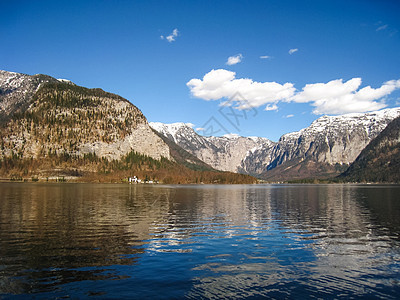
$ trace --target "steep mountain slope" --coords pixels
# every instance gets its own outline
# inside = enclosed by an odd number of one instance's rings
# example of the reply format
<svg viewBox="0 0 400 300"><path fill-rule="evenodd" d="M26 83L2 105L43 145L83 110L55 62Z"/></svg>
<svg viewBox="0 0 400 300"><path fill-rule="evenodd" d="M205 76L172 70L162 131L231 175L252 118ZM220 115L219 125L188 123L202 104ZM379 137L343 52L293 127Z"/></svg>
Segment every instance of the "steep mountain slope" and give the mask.
<svg viewBox="0 0 400 300"><path fill-rule="evenodd" d="M400 182L400 117L398 117L389 124L377 137L373 139L344 173L338 178L340 178L346 181L365 182Z"/></svg>
<svg viewBox="0 0 400 300"><path fill-rule="evenodd" d="M170 140L166 137L160 133L153 129L156 134L160 136L166 144L170 147L170 151L171 155L174 159L176 162L189 168L193 170L206 171L214 170L213 168L202 161L195 156L185 150L174 142Z"/></svg>
<svg viewBox="0 0 400 300"><path fill-rule="evenodd" d="M9 116L12 111L11 119L5 117L6 125L1 128L2 149L0 153L0 157L7 157L17 154L20 158L43 157L50 154L66 154L76 156L82 156L90 153L110 159L118 159L133 150L147 155L155 159L163 157L170 159L169 147L149 126L146 119L138 108L122 97L96 89L88 89L63 81L59 81L51 77L39 75L30 76L26 75L14 75L10 78L18 78L18 85L13 89L8 88L10 79L0 83L1 90L6 92L4 98L0 100L5 113ZM34 91L37 78L45 78L38 85Z"/></svg>
<svg viewBox="0 0 400 300"><path fill-rule="evenodd" d="M184 123L165 124L151 121L150 126L169 139L174 142L187 151L214 168L220 170L252 174L252 168L242 163L243 159L247 156L249 151L253 151L258 148L267 149L272 148L274 143L268 139L256 137L242 137L235 135L228 135L220 137L207 137L198 135L192 128Z"/></svg>

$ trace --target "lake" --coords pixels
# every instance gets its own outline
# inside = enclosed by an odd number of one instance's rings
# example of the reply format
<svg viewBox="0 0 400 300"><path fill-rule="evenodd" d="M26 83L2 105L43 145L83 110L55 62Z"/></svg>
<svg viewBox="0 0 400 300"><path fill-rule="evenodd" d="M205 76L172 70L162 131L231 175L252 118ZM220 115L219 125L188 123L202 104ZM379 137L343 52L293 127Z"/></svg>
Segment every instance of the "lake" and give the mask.
<svg viewBox="0 0 400 300"><path fill-rule="evenodd" d="M62 298L188 299L327 298L398 298L400 294L400 186L391 185L153 185L0 183L0 298Z"/></svg>

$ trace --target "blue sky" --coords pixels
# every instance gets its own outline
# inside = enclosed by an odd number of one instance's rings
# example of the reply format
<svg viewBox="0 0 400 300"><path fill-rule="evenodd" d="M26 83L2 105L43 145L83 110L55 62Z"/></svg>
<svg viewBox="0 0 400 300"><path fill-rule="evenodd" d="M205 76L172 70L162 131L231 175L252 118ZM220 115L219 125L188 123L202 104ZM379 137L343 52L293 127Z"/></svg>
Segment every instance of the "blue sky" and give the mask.
<svg viewBox="0 0 400 300"><path fill-rule="evenodd" d="M284 1L89 1L2 1L0 3L0 69L30 74L40 73L67 79L85 87L98 87L125 97L142 110L149 121L193 123L194 128L204 128L199 133L221 135L227 133L235 133L245 136L263 136L276 141L282 134L306 127L322 114L337 114L400 106L400 1L370 1Z"/></svg>

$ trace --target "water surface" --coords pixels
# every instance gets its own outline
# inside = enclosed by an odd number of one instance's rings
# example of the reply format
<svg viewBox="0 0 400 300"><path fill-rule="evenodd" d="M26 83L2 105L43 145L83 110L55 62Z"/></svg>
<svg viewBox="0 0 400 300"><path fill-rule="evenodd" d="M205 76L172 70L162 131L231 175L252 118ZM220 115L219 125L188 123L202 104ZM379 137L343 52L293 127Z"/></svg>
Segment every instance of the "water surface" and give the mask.
<svg viewBox="0 0 400 300"><path fill-rule="evenodd" d="M33 184L1 183L0 188L0 297L75 298L168 298L204 299L263 298L397 298L400 292L400 186L324 185L200 185L186 186L86 184Z"/></svg>

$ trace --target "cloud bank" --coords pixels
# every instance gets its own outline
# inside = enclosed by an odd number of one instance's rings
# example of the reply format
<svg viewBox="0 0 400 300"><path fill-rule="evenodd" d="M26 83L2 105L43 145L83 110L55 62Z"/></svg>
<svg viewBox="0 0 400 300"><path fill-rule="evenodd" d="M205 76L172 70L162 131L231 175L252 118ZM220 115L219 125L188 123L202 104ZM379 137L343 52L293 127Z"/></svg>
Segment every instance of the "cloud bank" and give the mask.
<svg viewBox="0 0 400 300"><path fill-rule="evenodd" d="M303 87L301 91L296 90L293 83L287 83L281 84L274 82L258 82L248 78L236 78L236 73L223 69L219 69L208 72L202 79L193 78L187 84L193 96L208 101L224 99L229 99L223 105L232 105L239 109L247 109L253 107L259 107L265 105L265 110L268 111L278 110L278 102L308 103L315 107L312 113L319 114L339 114L357 112L364 112L376 110L386 107L384 97L390 94L397 89L400 89L400 80L393 80L383 83L381 87L375 89L368 86L360 88L362 82L361 78L354 78L344 82L343 79L332 80L327 83L320 83L308 84Z"/></svg>

